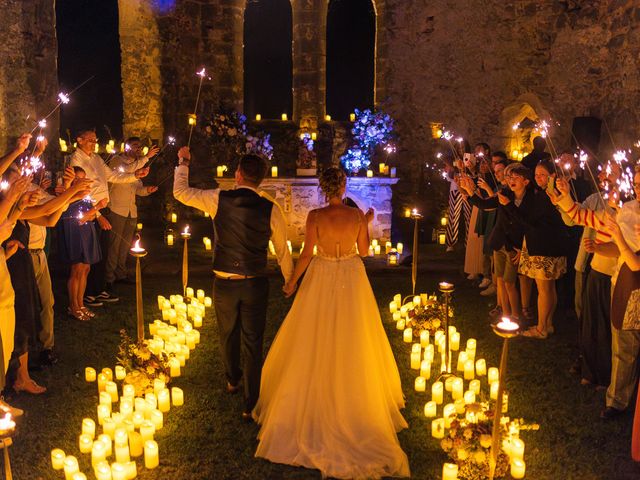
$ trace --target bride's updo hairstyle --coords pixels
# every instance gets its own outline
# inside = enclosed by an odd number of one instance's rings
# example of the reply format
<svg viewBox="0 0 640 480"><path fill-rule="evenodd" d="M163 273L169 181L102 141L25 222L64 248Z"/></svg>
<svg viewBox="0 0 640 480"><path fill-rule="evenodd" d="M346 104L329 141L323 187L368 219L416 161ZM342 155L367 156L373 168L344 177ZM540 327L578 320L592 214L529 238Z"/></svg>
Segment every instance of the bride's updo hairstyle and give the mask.
<svg viewBox="0 0 640 480"><path fill-rule="evenodd" d="M331 167L324 170L319 179L320 187L324 194L327 200L335 197L339 197L346 183L346 174L341 168L335 167Z"/></svg>

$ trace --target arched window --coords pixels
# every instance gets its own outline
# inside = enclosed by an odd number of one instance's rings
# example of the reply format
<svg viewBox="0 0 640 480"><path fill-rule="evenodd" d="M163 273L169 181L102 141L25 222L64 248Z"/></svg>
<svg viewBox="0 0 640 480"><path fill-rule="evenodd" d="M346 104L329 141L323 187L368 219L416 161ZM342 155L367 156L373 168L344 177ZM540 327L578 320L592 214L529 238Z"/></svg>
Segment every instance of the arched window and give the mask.
<svg viewBox="0 0 640 480"><path fill-rule="evenodd" d="M376 17L372 0L331 0L328 8L326 49L327 53L326 76L326 84L327 92L326 97L327 113L337 120L346 120L355 108L373 108L374 100Z"/></svg>
<svg viewBox="0 0 640 480"><path fill-rule="evenodd" d="M108 135L104 126L108 126L115 138L122 138L123 104L121 85L121 62L118 23L118 0L89 1L83 0L66 0L56 2L56 27L58 43L58 77L61 91L68 92L91 76L94 77L73 94L72 102L61 109L61 133L64 138L68 128L73 136L76 129L84 127L96 127L101 143Z"/></svg>
<svg viewBox="0 0 640 480"><path fill-rule="evenodd" d="M250 118L254 118L256 114L261 114L263 118L281 118L282 113L292 114L292 13L290 0L248 0L244 18L244 112Z"/></svg>

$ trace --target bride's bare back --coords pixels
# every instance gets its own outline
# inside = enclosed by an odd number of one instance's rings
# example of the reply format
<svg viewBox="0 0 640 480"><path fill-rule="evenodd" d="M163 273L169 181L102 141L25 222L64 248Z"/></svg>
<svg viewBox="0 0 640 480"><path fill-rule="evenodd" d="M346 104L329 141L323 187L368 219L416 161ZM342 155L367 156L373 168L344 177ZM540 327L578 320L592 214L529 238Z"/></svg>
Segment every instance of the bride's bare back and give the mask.
<svg viewBox="0 0 640 480"><path fill-rule="evenodd" d="M315 243L320 251L329 256L339 256L348 254L355 250L355 245L358 244L360 255L366 255L368 250L368 242L367 223L363 214L359 209L341 205L329 205L329 206L311 211L309 215L309 224L313 224L315 228L307 228L307 241L312 241L309 235L315 233ZM308 230L316 230L313 233Z"/></svg>

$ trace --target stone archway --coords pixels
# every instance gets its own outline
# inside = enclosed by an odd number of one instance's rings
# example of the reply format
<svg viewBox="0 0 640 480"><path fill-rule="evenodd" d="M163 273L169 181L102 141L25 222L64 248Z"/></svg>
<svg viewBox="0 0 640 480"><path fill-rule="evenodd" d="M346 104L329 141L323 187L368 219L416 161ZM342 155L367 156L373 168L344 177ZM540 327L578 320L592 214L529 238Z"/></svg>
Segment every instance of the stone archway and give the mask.
<svg viewBox="0 0 640 480"><path fill-rule="evenodd" d="M532 139L540 133L536 127L537 122L548 115L543 108L538 98L535 95L527 94L520 97L513 103L502 110L500 118L500 124L498 138L508 156L516 160L521 160L521 158L532 150Z"/></svg>

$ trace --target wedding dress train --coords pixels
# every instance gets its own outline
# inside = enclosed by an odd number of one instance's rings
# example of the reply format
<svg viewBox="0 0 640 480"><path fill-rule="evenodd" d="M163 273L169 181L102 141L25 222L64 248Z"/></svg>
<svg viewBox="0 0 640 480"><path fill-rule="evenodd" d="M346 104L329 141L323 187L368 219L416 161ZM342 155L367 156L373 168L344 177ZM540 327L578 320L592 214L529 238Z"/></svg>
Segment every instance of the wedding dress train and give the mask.
<svg viewBox="0 0 640 480"><path fill-rule="evenodd" d="M320 252L310 264L291 308L275 338L264 364L259 401L252 415L261 426L256 455L274 462L319 469L324 477L347 478L379 478L385 476L408 477L409 471L408 460L398 441L396 432L408 426L399 410L405 406L399 374L362 261L354 251L339 258L328 256Z"/></svg>

